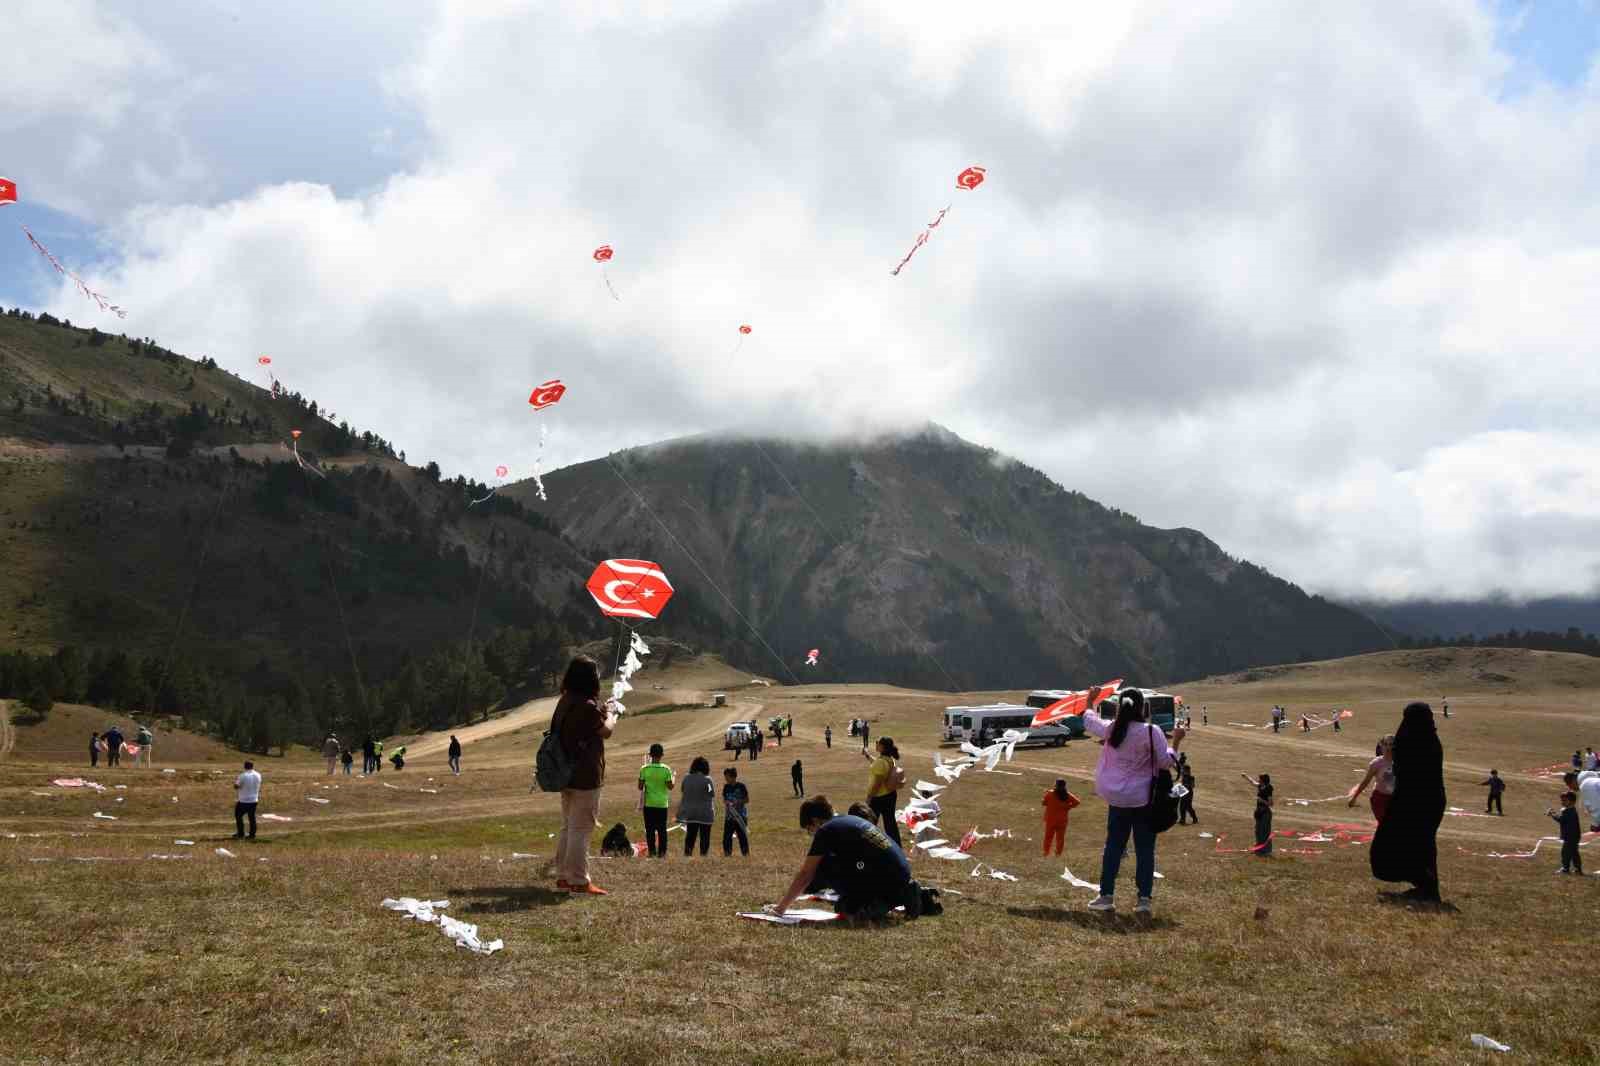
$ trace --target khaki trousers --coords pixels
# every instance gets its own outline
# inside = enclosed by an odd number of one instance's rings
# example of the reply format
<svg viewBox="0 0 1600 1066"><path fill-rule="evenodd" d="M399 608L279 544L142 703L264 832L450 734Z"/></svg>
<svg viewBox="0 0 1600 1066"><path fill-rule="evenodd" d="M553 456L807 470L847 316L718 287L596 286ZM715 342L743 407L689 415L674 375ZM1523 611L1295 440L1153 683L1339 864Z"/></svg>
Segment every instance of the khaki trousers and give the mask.
<svg viewBox="0 0 1600 1066"><path fill-rule="evenodd" d="M557 878L580 888L589 882L588 859L588 847L591 835L597 826L601 789L588 790L566 789L561 791L562 823L556 855Z"/></svg>

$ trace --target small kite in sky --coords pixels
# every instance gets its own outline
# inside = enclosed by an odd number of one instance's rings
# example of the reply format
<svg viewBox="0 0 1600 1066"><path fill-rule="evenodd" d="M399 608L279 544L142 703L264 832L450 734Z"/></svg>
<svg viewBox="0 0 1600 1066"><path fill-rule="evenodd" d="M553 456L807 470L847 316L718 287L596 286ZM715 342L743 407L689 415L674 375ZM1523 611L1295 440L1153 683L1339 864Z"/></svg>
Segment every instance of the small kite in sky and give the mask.
<svg viewBox="0 0 1600 1066"><path fill-rule="evenodd" d="M657 618L674 592L673 587L657 563L636 559L609 559L599 564L585 586L602 613L610 617L649 619Z"/></svg>
<svg viewBox="0 0 1600 1066"><path fill-rule="evenodd" d="M567 387L558 379L552 379L535 387L527 402L538 411L558 403L564 395Z"/></svg>
<svg viewBox="0 0 1600 1066"><path fill-rule="evenodd" d="M608 290L615 300L620 302L620 298L609 279L606 264L613 258L614 252L609 244L601 244L593 253L594 260L601 265L602 277Z"/></svg>
<svg viewBox="0 0 1600 1066"><path fill-rule="evenodd" d="M470 501L468 507L486 502L494 497L510 471L503 465L498 465L495 469L497 484L490 487L489 491L484 497Z"/></svg>
<svg viewBox="0 0 1600 1066"><path fill-rule="evenodd" d="M320 478L325 478L324 474L314 466L306 462L298 453L298 441L302 434L300 429L291 429L291 449L295 461L302 470L315 475Z"/></svg>
<svg viewBox="0 0 1600 1066"><path fill-rule="evenodd" d="M17 203L17 189L15 183L9 179L0 176L0 204Z"/></svg>
<svg viewBox="0 0 1600 1066"><path fill-rule="evenodd" d="M926 226L924 231L920 234L907 254L890 273L896 277L908 263L917 250L929 240L933 231L943 220L953 205L948 205L939 211L936 217ZM957 190L971 191L977 188L985 179L985 167L972 166L961 172L956 179Z"/></svg>
<svg viewBox="0 0 1600 1066"><path fill-rule="evenodd" d="M91 288L77 275L63 266L49 250L44 247L25 226L21 226L30 243L58 272L72 281L83 295L97 304L102 311L110 311L120 318L127 318L127 312L111 302L104 296ZM10 185L14 202L14 185Z"/></svg>
<svg viewBox="0 0 1600 1066"><path fill-rule="evenodd" d="M805 665L815 667L818 663L820 653L819 649L814 648L808 651Z"/></svg>
<svg viewBox="0 0 1600 1066"><path fill-rule="evenodd" d="M730 358L738 352L741 348L745 338L753 332L752 327L748 324L741 324L738 328L739 336L729 354Z"/></svg>

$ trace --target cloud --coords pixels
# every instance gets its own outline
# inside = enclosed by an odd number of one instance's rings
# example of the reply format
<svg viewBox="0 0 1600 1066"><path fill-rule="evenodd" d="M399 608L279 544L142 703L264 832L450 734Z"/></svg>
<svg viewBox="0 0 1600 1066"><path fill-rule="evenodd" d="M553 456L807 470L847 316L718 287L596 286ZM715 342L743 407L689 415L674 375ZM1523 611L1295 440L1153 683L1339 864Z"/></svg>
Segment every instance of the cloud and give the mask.
<svg viewBox="0 0 1600 1066"><path fill-rule="evenodd" d="M112 229L126 256L104 285L136 313L129 326L245 372L267 351L284 381L451 470L485 478L499 462L525 475L542 425L551 430L549 459L567 462L673 435L723 429L849 434L936 420L1154 524L1193 527L1313 590L1391 598L1589 593L1597 581L1582 470L1600 456L1586 423L1600 398L1592 290L1600 217L1589 188L1600 135L1600 94L1588 82L1503 93L1512 62L1492 12L1467 2L1356 3L1315 15L1274 4L1033 5L974 21L970 4L559 5L462 0L415 16L415 40L380 35L370 52L349 52L348 94L320 82L337 130L371 119L363 151L294 163L301 182L276 180L181 204L151 198ZM559 375L571 389L560 406L535 415L524 402L530 385ZM952 210L899 278L888 273L940 208ZM239 159L210 159L216 137L178 125L211 170L238 169ZM225 95L260 77L251 69L208 72ZM979 191L956 191L953 176L971 163L989 168ZM610 242L612 300L589 253ZM56 309L83 317L66 292Z"/></svg>

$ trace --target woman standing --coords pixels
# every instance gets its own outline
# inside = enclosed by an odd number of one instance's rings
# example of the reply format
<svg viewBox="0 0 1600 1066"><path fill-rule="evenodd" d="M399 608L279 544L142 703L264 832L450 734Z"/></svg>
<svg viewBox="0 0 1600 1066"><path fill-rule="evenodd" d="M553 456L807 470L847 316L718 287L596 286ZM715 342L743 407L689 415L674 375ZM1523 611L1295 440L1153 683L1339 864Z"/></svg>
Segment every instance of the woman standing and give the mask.
<svg viewBox="0 0 1600 1066"><path fill-rule="evenodd" d="M895 816L898 783L897 778L904 775L895 765L900 755L891 737L880 737L876 744L877 758L872 759L867 796L868 807L878 816L883 833L899 848L904 849ZM870 755L863 751L864 756L871 759Z"/></svg>
<svg viewBox="0 0 1600 1066"><path fill-rule="evenodd" d="M708 760L702 756L692 759L689 772L682 784L678 819L686 824L685 857L691 856L697 837L699 841L699 852L703 856L708 853L711 829L714 818L714 806L715 788L709 774L710 768Z"/></svg>
<svg viewBox="0 0 1600 1066"><path fill-rule="evenodd" d="M612 735L617 716L602 708L598 700L600 685L598 664L591 658L580 656L571 661L562 681L561 694L552 718L552 726L573 769L568 786L561 791L562 824L557 851L557 888L576 894L603 895L607 893L589 880L587 847L592 832L598 825L597 816L605 771L604 741Z"/></svg>
<svg viewBox="0 0 1600 1066"><path fill-rule="evenodd" d="M1363 791L1371 784L1373 789L1370 799L1370 806L1375 820L1381 824L1384 819L1394 788L1395 778L1393 766L1393 755L1394 735L1386 735L1376 745L1376 757L1370 761L1365 776L1351 794L1348 806L1354 807Z"/></svg>
<svg viewBox="0 0 1600 1066"><path fill-rule="evenodd" d="M1429 704L1415 701L1404 708L1402 723L1394 736L1393 755L1394 788L1385 816L1378 827L1372 843L1370 861L1374 877L1382 881L1411 883L1414 887L1401 895L1405 898L1428 902L1440 901L1436 835L1446 807L1446 794L1443 781L1443 753Z"/></svg>
<svg viewBox="0 0 1600 1066"><path fill-rule="evenodd" d="M1111 722L1092 712L1082 716L1086 731L1104 741L1095 776L1095 789L1108 805L1107 837L1103 853L1099 895L1088 906L1097 911L1114 911L1114 891L1121 862L1131 834L1136 858L1137 913L1149 915L1152 911L1156 832L1150 822L1147 808L1153 796L1157 772L1175 765L1177 750L1186 730L1175 727L1170 745L1162 729L1145 722L1144 700L1139 690L1128 690L1119 695L1115 719Z"/></svg>

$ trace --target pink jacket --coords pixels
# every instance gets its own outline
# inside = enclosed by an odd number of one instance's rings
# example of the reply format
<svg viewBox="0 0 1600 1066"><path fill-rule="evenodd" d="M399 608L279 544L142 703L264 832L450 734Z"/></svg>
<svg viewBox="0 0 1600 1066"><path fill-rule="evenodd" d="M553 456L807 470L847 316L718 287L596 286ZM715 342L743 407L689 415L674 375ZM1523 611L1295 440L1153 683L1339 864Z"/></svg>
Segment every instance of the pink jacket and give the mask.
<svg viewBox="0 0 1600 1066"><path fill-rule="evenodd" d="M1145 723L1130 725L1120 747L1112 747L1108 740L1102 748L1095 778L1096 791L1108 805L1118 807L1142 807L1150 800L1151 781L1159 769L1172 767L1177 759L1161 728ZM1086 731L1103 740L1109 736L1114 723L1092 711L1082 716Z"/></svg>

